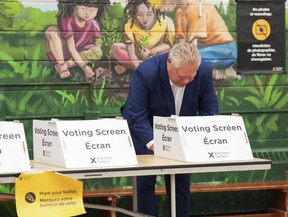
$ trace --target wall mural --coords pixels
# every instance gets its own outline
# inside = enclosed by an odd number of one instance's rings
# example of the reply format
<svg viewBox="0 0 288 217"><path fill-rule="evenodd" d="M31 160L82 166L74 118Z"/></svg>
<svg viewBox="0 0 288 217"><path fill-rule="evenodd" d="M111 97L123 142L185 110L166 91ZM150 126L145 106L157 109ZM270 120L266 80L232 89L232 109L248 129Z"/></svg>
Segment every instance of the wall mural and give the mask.
<svg viewBox="0 0 288 217"><path fill-rule="evenodd" d="M78 66L82 71L88 81L92 81L96 73L102 70L104 70L99 67L93 70L87 63L93 62L101 59L103 53L101 49L101 37L100 39L101 30L99 24L107 7L108 7L109 1L104 1L92 0L88 1L82 0L72 4L66 1L59 1L58 6L58 12L56 16L57 22L57 26L53 25L49 26L45 29L45 38L46 52L49 59L55 64L55 69L62 80L72 76L69 69Z"/></svg>
<svg viewBox="0 0 288 217"><path fill-rule="evenodd" d="M175 23L176 33L175 38L185 42L193 43L199 47L202 57L208 61L213 66L213 77L216 79L221 79L234 78L241 79L241 76L236 74L235 68L233 68L237 58L237 49L236 44L223 19L213 4L202 2L202 6L198 0L183 0L178 3L180 5L175 14Z"/></svg>
<svg viewBox="0 0 288 217"><path fill-rule="evenodd" d="M145 59L158 54L169 51L172 45L180 41L186 41L197 45L205 59L213 65L213 76L215 80L226 79L242 79L241 75L236 74L237 47L235 41L230 33L226 24L214 5L203 1L193 0L184 0L180 1L170 0L144 0L114 1L113 3L108 0L83 0L73 3L69 1L61 0L50 4L50 13L56 13L55 18L49 16L52 23L45 26L44 32L46 53L53 66L50 70L56 72L61 79L70 79L76 74L70 71L75 68L82 80L93 82L109 72L112 63L114 72L121 75L127 71L131 72ZM30 9L37 7L47 13L46 5L34 3L29 4L25 1L23 5ZM110 64L98 64L108 59ZM224 8L223 3L219 0L217 4ZM122 18L114 16L116 14ZM103 52L103 42L105 47Z"/></svg>
<svg viewBox="0 0 288 217"><path fill-rule="evenodd" d="M117 61L118 64L114 66L115 72L119 74L123 73L128 69L135 69L141 61L152 56L168 51L175 41L186 41L198 45L203 57L213 65L213 77L217 79L236 78L241 79L233 67L237 57L237 51L236 44L221 16L213 5L202 2L190 0L182 1L165 1L165 2L149 0L129 0L124 8L123 14L125 18L123 30L123 42L111 44L110 51L110 58ZM73 5L64 1L58 1L57 27L50 26L45 30L47 53L49 59L56 62L55 69L60 74L60 78L66 78L71 76L69 69L75 66L81 67L87 79L93 81L95 74L98 76L104 71L100 68L95 69L95 73L86 63L97 61L102 57L101 42L101 30L99 24L103 24L101 19L104 11L109 6L109 1L91 1L77 1L77 4ZM165 15L165 7L176 8L176 3L180 5L176 11L175 17L170 17ZM62 48L60 39L66 41L62 50L58 51L57 48ZM60 34L60 38L56 36Z"/></svg>
<svg viewBox="0 0 288 217"><path fill-rule="evenodd" d="M286 74L262 75L240 75L236 73L237 67L236 4L234 0L96 0L37 0L31 1L9 0L0 2L0 104L2 120L20 119L24 123L30 151L32 153L32 136L31 119L38 118L88 119L89 113L119 114L119 109L125 101L131 75L139 63L150 57L169 50L174 43L185 41L197 44L204 58L213 65L213 77L221 114L239 113L243 116L253 151L254 156L272 159L274 163L271 171L254 171L256 172L198 174L192 177L192 183L214 182L219 183L247 181L276 180L286 179L287 161L288 152L287 148L288 90L288 79ZM195 215L204 213L207 202L214 205L213 210L229 208L232 199L219 194L209 198L204 195L196 195L191 202L192 211ZM106 180L85 180L85 189L131 186L131 180L125 177ZM263 209L263 195L254 192L243 199L245 195L234 195L234 199L243 200L241 210ZM0 216L16 216L14 204L0 204ZM12 185L0 185L0 192L10 192L15 190ZM158 176L157 185L163 185L163 178ZM161 206L166 210L165 201L162 197ZM288 16L286 15L286 33L287 35ZM127 200L118 200L127 206ZM238 209L232 206L231 211ZM286 47L288 39L286 35Z"/></svg>

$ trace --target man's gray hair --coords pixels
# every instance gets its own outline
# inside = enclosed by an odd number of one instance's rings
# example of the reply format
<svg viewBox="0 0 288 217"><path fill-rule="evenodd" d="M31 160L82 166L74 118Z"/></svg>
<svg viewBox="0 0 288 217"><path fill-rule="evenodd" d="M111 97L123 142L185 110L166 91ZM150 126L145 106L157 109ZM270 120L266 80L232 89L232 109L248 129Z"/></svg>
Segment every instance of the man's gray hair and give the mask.
<svg viewBox="0 0 288 217"><path fill-rule="evenodd" d="M190 62L193 64L198 64L198 67L201 63L201 55L199 50L195 45L185 42L183 43L178 43L174 45L171 49L169 53L169 57L173 66L177 68L179 67L181 62L186 61Z"/></svg>

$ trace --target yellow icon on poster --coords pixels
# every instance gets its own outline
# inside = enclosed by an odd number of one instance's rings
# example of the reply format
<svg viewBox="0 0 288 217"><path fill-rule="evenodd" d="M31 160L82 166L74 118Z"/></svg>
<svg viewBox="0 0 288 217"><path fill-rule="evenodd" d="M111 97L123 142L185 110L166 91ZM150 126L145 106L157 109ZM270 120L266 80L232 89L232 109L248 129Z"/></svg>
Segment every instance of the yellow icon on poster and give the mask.
<svg viewBox="0 0 288 217"><path fill-rule="evenodd" d="M257 40L261 41L265 40L270 36L271 30L270 24L265 20L263 19L259 19L255 21L252 26L252 31L253 35Z"/></svg>
<svg viewBox="0 0 288 217"><path fill-rule="evenodd" d="M63 175L51 172L45 172L41 173L34 173L29 174L23 173L16 179L15 188L15 194L16 208L18 217L52 217L68 217L80 215L86 213L84 207L82 195L83 193L83 184L82 182Z"/></svg>

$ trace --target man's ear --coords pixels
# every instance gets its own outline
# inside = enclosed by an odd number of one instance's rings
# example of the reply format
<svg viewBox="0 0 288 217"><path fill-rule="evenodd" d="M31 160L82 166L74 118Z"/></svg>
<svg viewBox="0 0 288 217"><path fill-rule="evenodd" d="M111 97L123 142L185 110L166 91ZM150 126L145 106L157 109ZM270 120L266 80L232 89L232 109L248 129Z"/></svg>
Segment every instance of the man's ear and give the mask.
<svg viewBox="0 0 288 217"><path fill-rule="evenodd" d="M167 63L170 64L171 64L171 60L168 56Z"/></svg>

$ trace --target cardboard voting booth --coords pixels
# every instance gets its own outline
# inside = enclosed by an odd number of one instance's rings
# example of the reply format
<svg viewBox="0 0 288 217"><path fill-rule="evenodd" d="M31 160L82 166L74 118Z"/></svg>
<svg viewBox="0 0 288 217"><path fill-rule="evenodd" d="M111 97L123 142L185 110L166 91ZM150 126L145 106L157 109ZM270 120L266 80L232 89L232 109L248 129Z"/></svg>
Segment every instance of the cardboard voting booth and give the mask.
<svg viewBox="0 0 288 217"><path fill-rule="evenodd" d="M246 130L242 117L240 116L216 115L218 116L169 117L154 117L154 152L156 156L173 159L181 161L197 163L201 162L247 160L253 159L253 156Z"/></svg>
<svg viewBox="0 0 288 217"><path fill-rule="evenodd" d="M0 122L0 173L21 172L30 171L31 169L29 156L23 124L18 122L9 122L3 121L5 122Z"/></svg>
<svg viewBox="0 0 288 217"><path fill-rule="evenodd" d="M33 161L67 168L81 168L115 166L137 165L138 164L135 151L126 120L110 119L102 119L98 120L87 120L65 121L55 120L49 121L33 120L33 127L34 160Z"/></svg>

